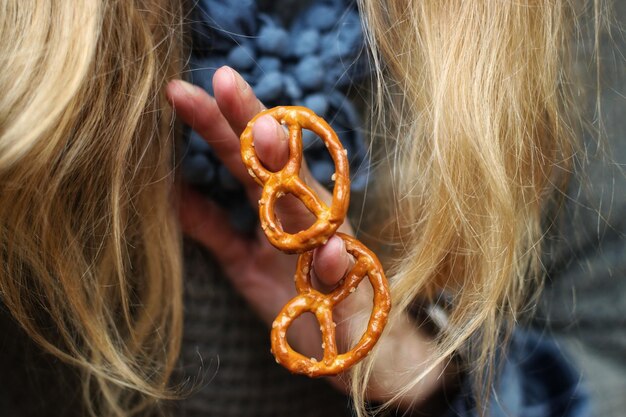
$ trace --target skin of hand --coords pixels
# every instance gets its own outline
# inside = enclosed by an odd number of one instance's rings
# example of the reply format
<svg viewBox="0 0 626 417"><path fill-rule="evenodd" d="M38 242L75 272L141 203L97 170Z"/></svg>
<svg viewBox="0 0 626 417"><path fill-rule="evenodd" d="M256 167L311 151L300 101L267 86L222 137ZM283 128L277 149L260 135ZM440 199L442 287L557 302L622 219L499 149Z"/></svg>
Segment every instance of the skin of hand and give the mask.
<svg viewBox="0 0 626 417"><path fill-rule="evenodd" d="M183 184L179 197L179 215L183 232L206 247L215 257L232 283L269 327L279 311L296 293L293 281L297 256L286 254L271 246L259 226L255 236L242 236L231 227L224 209ZM180 80L171 81L166 88L166 94L180 120L187 124L204 138L231 173L244 185L247 195L255 208L263 190L249 175L241 160L239 137L250 119L265 108L248 85L237 72L226 66L215 72L213 83L215 97L211 97L202 89ZM368 391L371 400L384 401L426 366L432 347L429 339L413 323L401 321L379 341L381 364L375 367L374 382ZM323 291L333 288L353 264L352 257L346 251L343 240L333 236L325 245L315 250L313 265L313 286ZM254 147L261 161L268 169L276 171L282 168L288 158L287 134L282 126L268 115L258 120L253 127ZM348 349L349 331L368 321L371 305L371 288L367 285L359 285L357 291L337 306L333 312L337 327L338 344L340 348ZM295 321L289 331L289 340L294 349L308 356L321 357L322 352L319 326L312 314L305 314ZM293 232L307 228L315 219L297 198L288 195L279 200L275 211L285 230ZM399 402L407 407L421 403L442 385L443 366L432 372ZM332 195L313 179L304 162L299 176L329 205ZM327 378L335 386L345 392L348 385L345 377ZM353 230L346 221L339 230L352 236Z"/></svg>

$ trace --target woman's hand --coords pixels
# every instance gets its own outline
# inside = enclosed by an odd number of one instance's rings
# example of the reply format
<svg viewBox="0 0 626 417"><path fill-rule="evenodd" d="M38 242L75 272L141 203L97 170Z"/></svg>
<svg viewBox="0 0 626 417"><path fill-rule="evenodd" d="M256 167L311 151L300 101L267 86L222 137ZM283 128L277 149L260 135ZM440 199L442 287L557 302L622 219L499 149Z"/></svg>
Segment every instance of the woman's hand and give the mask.
<svg viewBox="0 0 626 417"><path fill-rule="evenodd" d="M239 292L246 298L266 323L270 324L282 306L295 295L294 279L296 255L287 255L270 245L260 228L254 238L238 234L231 226L223 209L189 188L185 188L181 194L180 217L184 232L208 248L214 255ZM217 71L214 78L215 99L199 88L180 81L172 82L168 87L167 94L179 117L207 140L217 155L235 177L243 184L252 205L256 208L262 189L251 177L242 163L240 153L239 136L251 118L265 108L254 96L253 91L237 73L229 68L225 67ZM255 149L262 163L271 170L279 170L287 160L289 152L286 133L274 119L268 116L259 120L253 130ZM350 258L341 239L334 237L324 246L316 251L314 265L319 286L334 286L349 266ZM314 219L305 207L293 196L287 195L277 203L277 215L286 230L306 229ZM304 163L299 176L328 204L331 199L330 194L313 179ZM350 226L346 223L339 230L352 235ZM300 338L297 334L294 341L297 347Z"/></svg>
<svg viewBox="0 0 626 417"><path fill-rule="evenodd" d="M288 255L271 246L259 227L254 237L240 235L231 227L224 210L188 187L181 191L180 218L184 232L212 252L235 287L269 326L284 304L296 295L293 280L297 255ZM251 118L264 109L247 83L232 69L224 66L216 72L213 80L214 98L199 88L182 81L172 81L167 88L167 95L178 116L204 138L231 173L243 184L251 204L256 208L262 189L250 176L241 161L239 137ZM408 323L392 331L379 342L382 356L392 358L401 350L407 360L389 362L381 365L377 385L370 390L370 398L377 400L387 400L399 380L396 370L407 375L407 367L418 368L429 352L428 340ZM313 265L313 284L322 291L334 287L352 265L352 257L347 253L342 239L334 236L323 246L315 250ZM253 128L254 144L258 157L268 169L276 171L282 168L289 156L287 135L282 126L270 116L258 119ZM371 287L362 283L354 294L335 307L333 314L338 325L337 334L339 347L348 350L349 332L356 328L364 328L371 310ZM294 349L308 356L321 357L321 339L319 333L319 325L311 314L305 314L295 321L289 332L290 342ZM279 200L276 209L277 215L286 231L293 232L307 228L315 220L301 202L290 194ZM304 162L299 176L329 205L332 195L314 180ZM348 234L353 234L350 226L346 221L339 230ZM337 378L330 378L337 387L345 388L345 382Z"/></svg>

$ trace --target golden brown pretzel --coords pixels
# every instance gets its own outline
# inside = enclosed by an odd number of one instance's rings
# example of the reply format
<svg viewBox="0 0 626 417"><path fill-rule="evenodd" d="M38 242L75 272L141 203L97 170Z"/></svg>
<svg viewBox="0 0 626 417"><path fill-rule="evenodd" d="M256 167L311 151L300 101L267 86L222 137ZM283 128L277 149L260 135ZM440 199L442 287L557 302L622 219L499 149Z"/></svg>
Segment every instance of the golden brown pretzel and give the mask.
<svg viewBox="0 0 626 417"><path fill-rule="evenodd" d="M286 304L273 322L271 334L272 351L278 362L293 372L313 377L336 374L350 367L367 355L379 338L386 323L391 305L387 283L382 267L374 254L359 241L342 233L336 234L345 241L347 250L355 259L355 263L351 270L345 275L340 284L330 293L324 294L311 287L311 269L313 250L299 255L295 278L298 295ZM332 309L355 290L359 283L367 275L374 291L374 304L367 328L360 340L349 352L338 354L335 336L335 324L332 317ZM287 342L286 333L293 320L307 311L314 314L320 324L324 354L321 361L307 357L293 350Z"/></svg>
<svg viewBox="0 0 626 417"><path fill-rule="evenodd" d="M387 321L391 305L389 291L383 268L375 255L356 239L341 233L336 234L345 242L347 251L353 256L355 263L351 270L346 273L336 288L328 294L321 293L311 286L311 276L313 249L323 245L344 221L349 201L349 171L346 153L335 133L326 122L305 107L278 107L258 113L248 124L241 136L241 152L243 161L252 177L264 188L259 204L261 226L270 241L274 246L287 253L300 253L297 265L295 279L298 295L285 305L273 323L271 334L272 350L278 362L294 373L304 374L312 377L336 374L345 370L367 355L379 338ZM373 309L365 332L358 343L348 352L338 354L332 310L335 306L353 292L366 275L374 289ZM332 204L330 208L298 177L302 161L301 128L310 129L320 136L328 148L336 167ZM268 114L289 127L289 160L283 168L276 172L271 172L262 166L253 148L252 128L257 119ZM321 361L306 357L291 348L286 339L287 329L296 318L306 312L314 313L320 325L324 354ZM294 234L285 233L276 217L274 210L276 200L286 193L294 194L316 217L316 222L309 228Z"/></svg>
<svg viewBox="0 0 626 417"><path fill-rule="evenodd" d="M336 231L343 222L349 205L349 168L346 153L333 129L322 119L306 108L295 106L291 107L276 107L259 113L250 121L241 136L241 151L242 159L250 174L264 189L259 202L260 223L271 244L287 253L300 253L323 245ZM330 208L310 189L298 175L302 161L302 127L311 130L320 136L328 149L336 167L334 178L333 200ZM257 119L264 115L269 115L289 127L289 160L281 170L274 172L267 170L260 162L254 150L252 128ZM276 217L274 209L277 199L289 192L302 201L305 206L317 217L315 223L307 229L293 234L285 232Z"/></svg>

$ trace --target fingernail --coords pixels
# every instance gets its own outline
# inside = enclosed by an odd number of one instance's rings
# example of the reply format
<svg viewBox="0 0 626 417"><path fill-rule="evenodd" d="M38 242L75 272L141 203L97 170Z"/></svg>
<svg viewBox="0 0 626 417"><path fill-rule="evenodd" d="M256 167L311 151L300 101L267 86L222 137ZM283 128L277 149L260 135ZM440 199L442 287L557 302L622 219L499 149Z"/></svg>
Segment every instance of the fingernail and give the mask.
<svg viewBox="0 0 626 417"><path fill-rule="evenodd" d="M240 92L244 92L250 87L248 83L241 77L241 75L231 68L229 68L229 69L238 89L239 89Z"/></svg>
<svg viewBox="0 0 626 417"><path fill-rule="evenodd" d="M180 87L184 90L186 94L191 95L195 95L197 92L197 87L192 84L187 82L183 80L180 80L176 81Z"/></svg>
<svg viewBox="0 0 626 417"><path fill-rule="evenodd" d="M276 126L276 132L277 136L281 142L286 142L288 138L288 133L285 128L282 124L278 123Z"/></svg>
<svg viewBox="0 0 626 417"><path fill-rule="evenodd" d="M334 246L333 250L338 251L336 252L342 255L340 256L347 254L347 253L344 241L339 237L335 235L332 235L326 243L326 245L330 245Z"/></svg>

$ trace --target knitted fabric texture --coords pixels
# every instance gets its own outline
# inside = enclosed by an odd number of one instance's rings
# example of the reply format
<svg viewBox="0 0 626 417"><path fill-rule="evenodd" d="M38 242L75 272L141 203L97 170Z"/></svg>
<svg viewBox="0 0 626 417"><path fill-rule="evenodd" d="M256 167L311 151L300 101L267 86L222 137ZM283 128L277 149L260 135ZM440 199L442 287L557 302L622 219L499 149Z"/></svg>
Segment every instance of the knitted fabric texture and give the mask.
<svg viewBox="0 0 626 417"><path fill-rule="evenodd" d="M179 410L176 415L191 417L220 416L274 416L278 417L351 416L349 400L330 386L324 379L310 379L306 377L293 375L276 363L270 352L269 328L258 319L248 305L235 291L207 252L192 242L185 242L186 280L186 293L185 328L181 358L183 377L196 384L198 388L192 396L178 404Z"/></svg>

